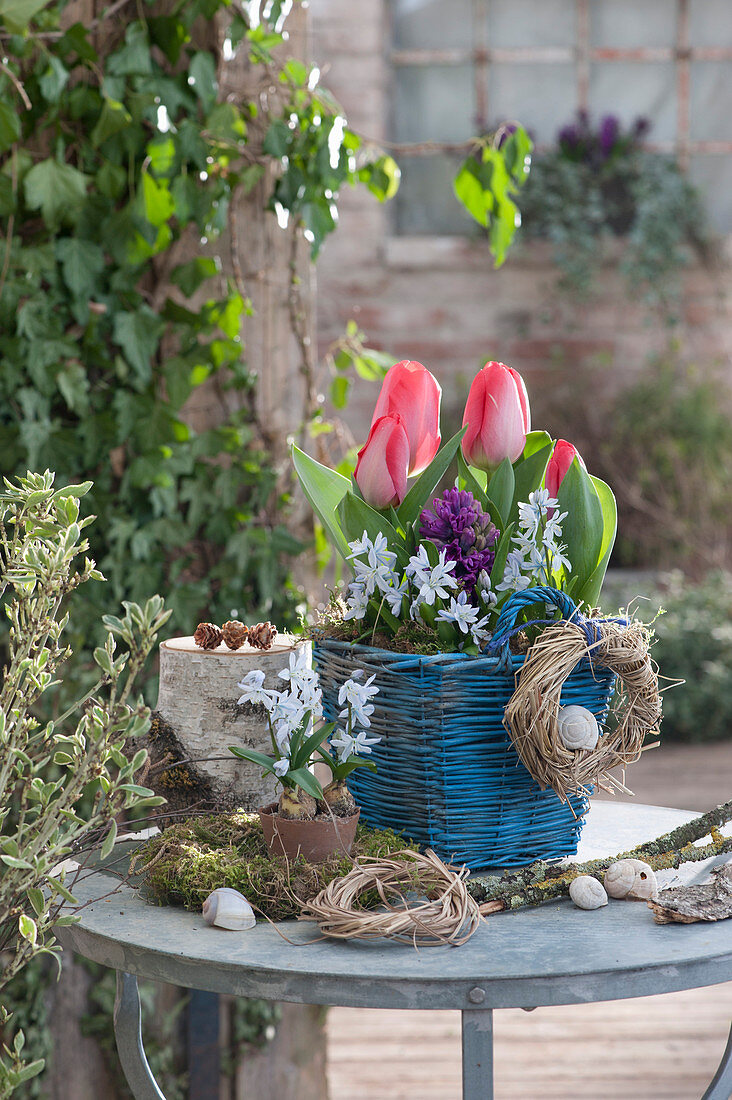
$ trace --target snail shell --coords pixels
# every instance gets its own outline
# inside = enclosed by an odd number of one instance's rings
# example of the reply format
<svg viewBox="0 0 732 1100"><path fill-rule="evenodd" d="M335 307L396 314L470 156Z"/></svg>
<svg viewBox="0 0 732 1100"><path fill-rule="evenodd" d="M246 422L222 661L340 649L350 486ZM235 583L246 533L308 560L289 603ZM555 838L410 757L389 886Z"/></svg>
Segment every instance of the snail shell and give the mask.
<svg viewBox="0 0 732 1100"><path fill-rule="evenodd" d="M615 862L607 870L604 877L604 886L610 897L632 900L648 900L656 897L658 892L656 876L652 868L642 860L629 858Z"/></svg>
<svg viewBox="0 0 732 1100"><path fill-rule="evenodd" d="M256 923L256 918L250 905L244 896L235 889L223 887L215 890L204 901L202 910L204 919L207 924L230 930L242 930L254 927Z"/></svg>
<svg viewBox="0 0 732 1100"><path fill-rule="evenodd" d="M596 747L599 737L599 728L595 715L586 708L578 705L567 705L559 708L557 719L558 732L560 739L565 747L570 750L590 750Z"/></svg>
<svg viewBox="0 0 732 1100"><path fill-rule="evenodd" d="M569 889L570 897L579 908L587 910L597 909L608 904L608 896L602 884L594 877L587 875L577 876L570 884Z"/></svg>

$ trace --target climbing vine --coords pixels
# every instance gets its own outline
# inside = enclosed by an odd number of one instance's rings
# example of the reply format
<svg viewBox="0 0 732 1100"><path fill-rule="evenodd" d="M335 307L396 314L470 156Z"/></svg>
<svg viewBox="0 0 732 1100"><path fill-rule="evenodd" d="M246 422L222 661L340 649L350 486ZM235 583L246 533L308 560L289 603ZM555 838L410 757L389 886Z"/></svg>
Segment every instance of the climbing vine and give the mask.
<svg viewBox="0 0 732 1100"><path fill-rule="evenodd" d="M174 627L188 632L196 611L228 615L236 608L292 622L298 595L288 580L288 560L302 548L283 523L283 500L256 412L256 378L241 341L242 321L252 308L245 284L224 272L218 241L225 241L233 202L256 185L270 165L290 156L267 201L301 223L315 254L334 224L338 186L361 180L383 199L395 188L399 173L388 156L366 157L338 111L313 85L310 70L300 62L274 60L285 39L283 3L269 3L266 19L218 0L196 0L161 14L155 6L125 7L117 3L89 26L68 21L65 2L41 7L35 0L2 0L4 62L0 74L0 211L6 230L0 245L0 438L6 471L51 467L62 480L93 478L90 507L98 517L93 553L112 584L91 594L72 624L79 636L109 603L163 589L169 593ZM230 58L242 49L283 87L262 125L262 99L218 102L218 41L202 42L201 25L219 19ZM186 419L185 404L202 384L214 385L231 412L224 423L197 432Z"/></svg>

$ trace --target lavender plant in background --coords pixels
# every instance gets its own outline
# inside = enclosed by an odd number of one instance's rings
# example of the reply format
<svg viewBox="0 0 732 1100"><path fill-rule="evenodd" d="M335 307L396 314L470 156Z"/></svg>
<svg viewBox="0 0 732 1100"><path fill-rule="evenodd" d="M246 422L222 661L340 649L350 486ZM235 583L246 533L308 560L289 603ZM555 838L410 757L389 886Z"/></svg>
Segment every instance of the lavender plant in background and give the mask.
<svg viewBox="0 0 732 1100"><path fill-rule="evenodd" d="M595 127L588 112L581 109L573 122L560 129L557 135L557 144L563 156L576 163L583 163L597 170L601 169L614 159L640 148L641 141L650 129L650 122L644 117L637 117L626 131L617 115L610 113L603 115Z"/></svg>

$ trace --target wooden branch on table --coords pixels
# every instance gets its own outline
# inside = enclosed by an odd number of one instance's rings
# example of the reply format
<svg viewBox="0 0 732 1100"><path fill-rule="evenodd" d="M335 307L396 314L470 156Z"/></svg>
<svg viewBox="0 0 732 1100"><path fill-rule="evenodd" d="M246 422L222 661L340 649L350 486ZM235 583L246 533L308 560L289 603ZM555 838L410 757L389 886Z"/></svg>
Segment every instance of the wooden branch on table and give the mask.
<svg viewBox="0 0 732 1100"><path fill-rule="evenodd" d="M552 865L539 861L525 868L493 878L477 879L469 881L469 889L474 898L482 903L481 912L485 915L507 909L516 909L568 894L570 882L579 875L591 875L601 880L608 867L619 859L632 858L644 859L654 870L676 868L685 863L702 861L732 851L732 838L720 834L719 827L732 820L732 800L652 840L647 841L627 852L578 864ZM710 843L700 846L695 842L708 835L712 837Z"/></svg>

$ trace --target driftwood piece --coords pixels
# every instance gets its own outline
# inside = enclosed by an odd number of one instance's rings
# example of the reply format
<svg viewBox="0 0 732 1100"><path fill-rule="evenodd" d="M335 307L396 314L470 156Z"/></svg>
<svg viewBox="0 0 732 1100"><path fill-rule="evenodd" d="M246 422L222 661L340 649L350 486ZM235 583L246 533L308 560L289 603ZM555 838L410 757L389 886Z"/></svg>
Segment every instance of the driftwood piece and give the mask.
<svg viewBox="0 0 732 1100"><path fill-rule="evenodd" d="M253 810L272 801L276 794L273 778L262 777L260 767L236 759L228 750L232 744L266 753L272 750L264 707L237 703L242 691L237 686L247 673L257 668L265 672L264 688L281 690L287 686L278 673L289 665L289 656L297 639L282 634L270 650L262 651L246 645L234 652L223 645L211 650L202 650L190 637L167 640L160 646L160 681L158 701L145 742L149 755L148 769L142 781L168 800L160 815L161 822L188 810L213 811Z"/></svg>
<svg viewBox="0 0 732 1100"><path fill-rule="evenodd" d="M701 921L715 921L732 917L732 863L728 863L712 872L712 881L705 884L666 889L660 892L657 899L647 902L656 923L693 923Z"/></svg>

